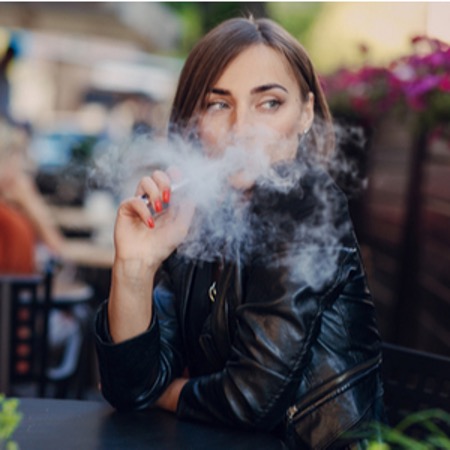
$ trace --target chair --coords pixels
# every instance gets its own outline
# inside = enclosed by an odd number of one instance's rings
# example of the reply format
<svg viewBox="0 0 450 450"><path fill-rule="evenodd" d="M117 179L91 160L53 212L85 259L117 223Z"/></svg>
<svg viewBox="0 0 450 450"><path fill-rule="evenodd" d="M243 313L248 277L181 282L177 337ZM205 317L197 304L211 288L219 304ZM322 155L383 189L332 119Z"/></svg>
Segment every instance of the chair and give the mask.
<svg viewBox="0 0 450 450"><path fill-rule="evenodd" d="M81 398L88 381L91 357L90 351L93 345L91 325L92 311L91 304L94 298L94 292L91 287L83 283L71 283L70 285L54 286L49 316L49 328L47 336L47 343L53 355L60 356L55 361L47 360L46 379L55 386L53 396L59 398L68 398L71 386L76 390L69 395L76 398ZM65 333L62 345L55 336L55 324L53 320L58 312L60 317L65 313L69 313L69 323L63 321L62 325L70 332Z"/></svg>
<svg viewBox="0 0 450 450"><path fill-rule="evenodd" d="M44 330L45 326L42 320L42 316L38 314L38 289L41 283L45 283L43 275L38 274L32 275L2 275L0 281L2 289L1 302L1 348L0 354L1 376L0 391L9 393L11 379L22 381L32 378L40 383L43 381L43 374L39 368L43 366L43 361L46 355L36 337L39 333L38 329ZM22 308L16 300L21 294L25 300L26 306ZM46 288L45 293L49 293Z"/></svg>
<svg viewBox="0 0 450 450"><path fill-rule="evenodd" d="M426 352L419 351L388 343L383 343L383 363L382 367L385 395L385 404L388 421L393 426L412 413L433 409L440 409L450 414L450 358ZM448 428L449 424L444 424L444 428Z"/></svg>
<svg viewBox="0 0 450 450"><path fill-rule="evenodd" d="M76 385L76 398L81 398L87 371L83 356L86 352L89 338L88 315L81 313L70 314L75 327L72 333L68 335L59 358L56 362L51 357L54 353L51 339L52 331L50 327L52 315L57 311L72 310L82 303L86 304L93 298L92 289L88 288L76 293L67 292L59 293L54 292L54 262L49 262L43 275L34 275L26 277L17 277L10 282L11 304L11 318L9 378L16 395L20 395L20 388L32 384L37 385L38 396L45 397L51 386L54 397L64 398L68 396L71 383Z"/></svg>

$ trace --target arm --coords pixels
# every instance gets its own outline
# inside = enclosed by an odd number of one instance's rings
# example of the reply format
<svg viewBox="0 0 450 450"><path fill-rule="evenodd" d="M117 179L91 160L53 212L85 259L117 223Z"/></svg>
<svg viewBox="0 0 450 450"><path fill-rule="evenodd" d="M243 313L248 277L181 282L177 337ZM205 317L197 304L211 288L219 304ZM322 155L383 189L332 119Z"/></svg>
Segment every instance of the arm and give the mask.
<svg viewBox="0 0 450 450"><path fill-rule="evenodd" d="M148 265L139 260L133 261L123 261L119 259L115 261L112 271L111 287L108 305L108 320L111 337L114 342L123 342L146 331L152 319L152 296L153 286L156 269L154 266Z"/></svg>
<svg viewBox="0 0 450 450"><path fill-rule="evenodd" d="M155 275L161 265L184 239L188 231L194 211L193 205L185 202L182 209L175 206L169 207L166 213L156 220L152 217L147 203L142 200L142 196L146 196L154 211L162 211L162 198L168 199L170 188L170 177L164 172L156 171L152 177L146 177L142 179L136 191L136 196L123 202L118 210L114 233L115 257L112 273L112 280L108 308L108 319L111 336L114 342L119 343L143 333L148 327L152 318L152 294Z"/></svg>
<svg viewBox="0 0 450 450"><path fill-rule="evenodd" d="M96 321L96 343L102 391L105 398L115 407L119 409L140 409L153 405L173 378L180 377L185 364L180 337L176 308L175 297L168 282L164 280L157 285L153 297L153 308L151 321L144 332L129 339L116 344L112 340L109 334L107 306L106 302L102 305L97 314Z"/></svg>
<svg viewBox="0 0 450 450"><path fill-rule="evenodd" d="M156 406L166 410L174 413L176 412L179 399L182 389L189 379L183 378L175 378L169 385L157 401Z"/></svg>
<svg viewBox="0 0 450 450"><path fill-rule="evenodd" d="M50 250L57 254L61 253L63 242L63 236L53 222L50 212L47 206L32 180L26 173L17 171L8 177L8 181L3 190L7 200L17 205L28 218L35 230L39 238L48 246Z"/></svg>
<svg viewBox="0 0 450 450"><path fill-rule="evenodd" d="M194 211L194 206L185 202L182 208L170 207L164 215L155 220L151 218L150 210L141 197L144 193L149 198L154 210L158 211L157 202L161 202L162 194L170 185L169 177L161 172L151 178L147 177L140 182L135 197L124 201L118 209L114 235L116 252L109 300L99 313L97 323L97 345L103 392L106 398L116 407L122 409L140 408L153 404L173 378L181 373L181 356L179 350L175 304L175 297L167 281L153 292L155 275L162 263L185 237Z"/></svg>

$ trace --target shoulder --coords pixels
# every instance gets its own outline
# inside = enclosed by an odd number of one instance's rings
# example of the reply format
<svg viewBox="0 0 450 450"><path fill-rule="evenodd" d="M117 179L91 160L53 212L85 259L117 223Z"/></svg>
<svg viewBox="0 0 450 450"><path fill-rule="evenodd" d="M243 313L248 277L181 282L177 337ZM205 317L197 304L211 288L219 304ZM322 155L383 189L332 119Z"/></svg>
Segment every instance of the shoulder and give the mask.
<svg viewBox="0 0 450 450"><path fill-rule="evenodd" d="M290 273L297 284L313 287L315 291L329 288L347 277L347 271L357 266L357 244L348 210L346 196L336 184L331 176L323 170L311 169L302 175L293 189L288 192L268 192L258 193L256 209L258 213L254 219L254 226L261 230L258 248L253 250L251 263L264 271L277 270L284 274Z"/></svg>

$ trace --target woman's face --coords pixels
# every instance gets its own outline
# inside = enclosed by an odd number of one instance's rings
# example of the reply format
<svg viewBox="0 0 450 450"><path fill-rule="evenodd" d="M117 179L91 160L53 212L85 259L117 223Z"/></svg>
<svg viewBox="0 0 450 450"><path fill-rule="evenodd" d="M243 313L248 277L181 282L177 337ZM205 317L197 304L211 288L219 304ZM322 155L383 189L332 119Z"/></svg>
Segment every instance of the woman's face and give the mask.
<svg viewBox="0 0 450 450"><path fill-rule="evenodd" d="M271 164L281 161L294 159L297 152L299 137L312 125L314 100L313 95L309 93L307 101L303 101L299 85L287 60L275 50L261 43L250 47L240 53L226 68L213 87L209 91L205 100L205 107L199 118L199 135L206 153L213 157L221 156L228 147L238 147L248 152L262 150ZM241 180L236 185L247 184Z"/></svg>

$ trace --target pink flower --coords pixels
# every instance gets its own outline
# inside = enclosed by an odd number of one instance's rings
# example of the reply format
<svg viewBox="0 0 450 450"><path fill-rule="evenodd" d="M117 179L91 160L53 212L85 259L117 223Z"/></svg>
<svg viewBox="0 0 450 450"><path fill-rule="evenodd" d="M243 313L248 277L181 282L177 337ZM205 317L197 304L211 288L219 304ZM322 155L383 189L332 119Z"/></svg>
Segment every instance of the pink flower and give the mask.
<svg viewBox="0 0 450 450"><path fill-rule="evenodd" d="M445 74L441 79L438 85L439 90L441 90L444 92L450 92L450 74Z"/></svg>
<svg viewBox="0 0 450 450"><path fill-rule="evenodd" d="M397 105L404 106L426 113L434 107L437 98L442 105L442 100L446 101L447 96L443 99L441 94L448 94L450 90L450 46L444 42L424 36L416 36L411 40L415 50L412 54L396 59L386 67L379 67L366 65L357 70L342 69L325 79L326 93L332 107L334 102L341 109L345 107L351 109L355 112L372 120L376 120L381 117L389 110Z"/></svg>

